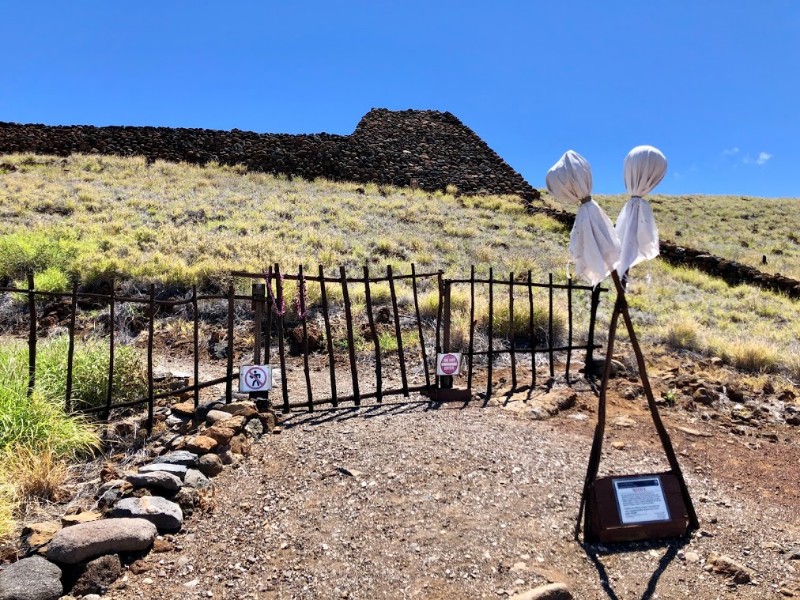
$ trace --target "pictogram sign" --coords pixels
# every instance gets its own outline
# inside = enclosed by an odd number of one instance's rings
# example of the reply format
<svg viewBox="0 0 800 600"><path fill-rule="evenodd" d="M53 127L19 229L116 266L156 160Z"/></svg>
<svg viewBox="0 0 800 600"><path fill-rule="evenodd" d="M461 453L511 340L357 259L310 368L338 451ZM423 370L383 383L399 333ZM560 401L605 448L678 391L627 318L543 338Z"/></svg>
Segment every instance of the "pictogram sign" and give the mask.
<svg viewBox="0 0 800 600"><path fill-rule="evenodd" d="M254 392L267 391L272 388L272 369L270 365L242 365L240 368L239 385L239 392Z"/></svg>

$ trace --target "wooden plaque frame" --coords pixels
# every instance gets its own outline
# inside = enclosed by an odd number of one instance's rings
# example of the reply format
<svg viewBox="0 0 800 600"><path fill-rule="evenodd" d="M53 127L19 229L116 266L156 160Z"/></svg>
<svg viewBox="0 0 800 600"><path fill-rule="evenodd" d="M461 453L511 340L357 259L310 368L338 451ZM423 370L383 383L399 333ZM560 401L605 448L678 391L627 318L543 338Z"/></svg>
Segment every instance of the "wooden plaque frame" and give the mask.
<svg viewBox="0 0 800 600"><path fill-rule="evenodd" d="M586 542L593 543L598 542L609 543L661 538L682 537L688 532L690 521L689 512L684 502L678 478L670 471L660 473L637 474L636 477L659 477L670 517L669 521L647 522L632 524L622 524L613 484L615 479L623 479L630 476L607 476L596 479L590 490L587 512L587 526L584 534Z"/></svg>

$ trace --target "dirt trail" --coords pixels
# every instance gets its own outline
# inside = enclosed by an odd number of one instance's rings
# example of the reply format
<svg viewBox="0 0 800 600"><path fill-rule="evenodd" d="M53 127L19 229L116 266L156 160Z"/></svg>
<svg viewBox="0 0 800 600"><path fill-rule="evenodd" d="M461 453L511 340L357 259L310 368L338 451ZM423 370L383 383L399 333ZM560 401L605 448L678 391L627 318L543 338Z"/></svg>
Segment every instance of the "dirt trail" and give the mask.
<svg viewBox="0 0 800 600"><path fill-rule="evenodd" d="M498 406L430 409L424 402L288 415L281 435L265 437L237 469L228 469L217 478L213 513L191 517L182 533L173 537L174 551L146 556L147 572L129 573L110 590L109 598L502 598L550 581L566 581L577 598L777 598L800 578L800 561L789 559L800 544L800 525L797 513L800 448L796 433L785 427L776 431L777 442L757 442L732 435L714 423L695 422L683 411L668 411L666 418L701 519L702 530L686 543L642 544L622 549L579 546L571 536L594 424L595 395L582 390L576 407L546 421L533 421L520 412ZM607 442L601 472L631 473L666 468L643 406L614 397L608 434L625 446L616 450ZM705 572L703 562L710 552L725 554L756 571L752 584L736 585L727 576ZM622 414L635 423L624 427L612 424Z"/></svg>

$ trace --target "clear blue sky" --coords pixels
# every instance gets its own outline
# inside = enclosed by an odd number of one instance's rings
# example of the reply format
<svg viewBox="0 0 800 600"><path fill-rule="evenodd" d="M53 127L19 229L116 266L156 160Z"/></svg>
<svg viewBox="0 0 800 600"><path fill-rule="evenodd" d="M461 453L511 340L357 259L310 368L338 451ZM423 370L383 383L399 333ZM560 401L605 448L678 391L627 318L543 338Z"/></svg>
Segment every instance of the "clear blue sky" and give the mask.
<svg viewBox="0 0 800 600"><path fill-rule="evenodd" d="M44 1L7 2L0 11L0 120L25 123L178 126L294 133L309 132L351 133L361 116L372 107L451 110L535 186L543 187L545 171L570 147L585 155L593 165L596 193L622 193L622 158L632 146L647 143L663 149L671 169L657 191L665 193L714 193L800 197L800 45L800 3L795 0L676 0L468 1L234 1Z"/></svg>

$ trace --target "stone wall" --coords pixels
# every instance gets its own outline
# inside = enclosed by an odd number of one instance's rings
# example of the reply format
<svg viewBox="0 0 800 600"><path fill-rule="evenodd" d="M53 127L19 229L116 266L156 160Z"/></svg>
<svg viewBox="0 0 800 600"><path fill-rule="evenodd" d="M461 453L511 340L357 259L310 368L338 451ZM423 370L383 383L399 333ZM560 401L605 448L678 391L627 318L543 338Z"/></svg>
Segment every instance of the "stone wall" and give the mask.
<svg viewBox="0 0 800 600"><path fill-rule="evenodd" d="M226 131L199 129L153 127L112 127L24 125L0 122L0 153L27 152L65 156L77 152L127 156L140 155L151 161L162 160L202 164L212 161L230 165L241 164L253 170L299 176L308 179L322 177L333 180L408 186L413 185L432 191L454 186L462 193L488 193L517 194L528 200L536 200L540 194L472 131L449 112L373 109L362 118L352 135L312 134L308 135L262 134L237 130Z"/></svg>

